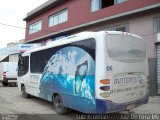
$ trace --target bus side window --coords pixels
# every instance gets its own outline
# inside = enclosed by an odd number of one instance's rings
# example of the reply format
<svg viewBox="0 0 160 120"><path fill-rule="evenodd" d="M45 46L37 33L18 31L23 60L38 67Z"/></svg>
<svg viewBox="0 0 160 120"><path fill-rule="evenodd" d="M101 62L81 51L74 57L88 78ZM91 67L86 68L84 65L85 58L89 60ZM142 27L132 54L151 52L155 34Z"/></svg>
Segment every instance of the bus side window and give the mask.
<svg viewBox="0 0 160 120"><path fill-rule="evenodd" d="M44 68L48 62L49 59L48 56L47 50L41 50L43 51L39 51L32 53L31 54L31 73L39 73L37 74L42 73L43 73Z"/></svg>
<svg viewBox="0 0 160 120"><path fill-rule="evenodd" d="M42 73L41 66L42 68L42 58L41 51L37 52L31 53L31 67L30 65L31 69L31 73Z"/></svg>
<svg viewBox="0 0 160 120"><path fill-rule="evenodd" d="M18 64L18 76L22 76L26 74L28 71L29 61L29 57L28 56L24 56L26 57L21 57L23 58L19 59Z"/></svg>

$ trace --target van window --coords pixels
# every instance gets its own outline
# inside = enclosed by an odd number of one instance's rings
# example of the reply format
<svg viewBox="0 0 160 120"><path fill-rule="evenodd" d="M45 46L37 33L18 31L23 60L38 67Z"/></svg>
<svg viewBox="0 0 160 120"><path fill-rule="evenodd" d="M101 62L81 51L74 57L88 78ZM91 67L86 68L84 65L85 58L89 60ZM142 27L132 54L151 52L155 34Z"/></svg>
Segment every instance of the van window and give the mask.
<svg viewBox="0 0 160 120"><path fill-rule="evenodd" d="M20 57L18 63L18 76L22 76L26 74L28 71L29 61L29 57L27 56L23 57Z"/></svg>

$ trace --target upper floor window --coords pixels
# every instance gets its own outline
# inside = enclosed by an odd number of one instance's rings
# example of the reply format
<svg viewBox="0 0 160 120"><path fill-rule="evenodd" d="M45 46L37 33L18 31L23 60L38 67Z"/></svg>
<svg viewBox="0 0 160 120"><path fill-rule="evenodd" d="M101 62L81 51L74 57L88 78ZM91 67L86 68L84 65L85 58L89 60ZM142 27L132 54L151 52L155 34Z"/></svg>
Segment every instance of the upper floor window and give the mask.
<svg viewBox="0 0 160 120"><path fill-rule="evenodd" d="M92 12L102 9L106 7L113 6L111 5L117 4L128 0L91 0L91 10Z"/></svg>
<svg viewBox="0 0 160 120"><path fill-rule="evenodd" d="M101 9L101 0L91 0L91 11L93 12L98 10Z"/></svg>
<svg viewBox="0 0 160 120"><path fill-rule="evenodd" d="M68 10L66 9L64 10L63 10L49 17L49 27L54 26L67 21L68 19Z"/></svg>
<svg viewBox="0 0 160 120"><path fill-rule="evenodd" d="M41 30L42 28L42 21L39 21L35 23L30 25L29 28L29 34L32 34L37 32Z"/></svg>
<svg viewBox="0 0 160 120"><path fill-rule="evenodd" d="M153 21L154 25L153 27L154 29L154 33L160 33L160 17L156 17L156 19L155 17Z"/></svg>
<svg viewBox="0 0 160 120"><path fill-rule="evenodd" d="M128 0L114 0L114 4L116 4L127 1Z"/></svg>
<svg viewBox="0 0 160 120"><path fill-rule="evenodd" d="M116 31L129 32L129 24L123 24L125 25L121 25L108 28L107 30L112 30Z"/></svg>

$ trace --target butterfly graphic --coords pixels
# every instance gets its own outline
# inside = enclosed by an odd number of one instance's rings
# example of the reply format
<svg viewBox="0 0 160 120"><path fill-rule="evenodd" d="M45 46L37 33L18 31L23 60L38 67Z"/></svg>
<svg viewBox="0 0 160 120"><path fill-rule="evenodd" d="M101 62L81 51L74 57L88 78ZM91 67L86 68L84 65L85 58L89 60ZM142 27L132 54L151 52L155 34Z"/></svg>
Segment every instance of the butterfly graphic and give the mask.
<svg viewBox="0 0 160 120"><path fill-rule="evenodd" d="M86 75L88 70L88 61L86 61L81 64L77 66L77 69L75 75L75 94L78 94L81 89L82 85L82 82Z"/></svg>

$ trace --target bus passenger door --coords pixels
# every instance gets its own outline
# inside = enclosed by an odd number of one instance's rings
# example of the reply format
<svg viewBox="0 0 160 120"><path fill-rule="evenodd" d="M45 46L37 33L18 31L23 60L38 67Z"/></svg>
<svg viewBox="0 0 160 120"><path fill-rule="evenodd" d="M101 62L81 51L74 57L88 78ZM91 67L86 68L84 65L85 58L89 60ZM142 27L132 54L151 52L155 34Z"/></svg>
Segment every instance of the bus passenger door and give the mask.
<svg viewBox="0 0 160 120"><path fill-rule="evenodd" d="M39 83L41 76L41 74L33 74L31 73L29 77L30 79L29 78L29 83L28 83L30 88L29 89L30 94L31 94L38 97L39 89Z"/></svg>

